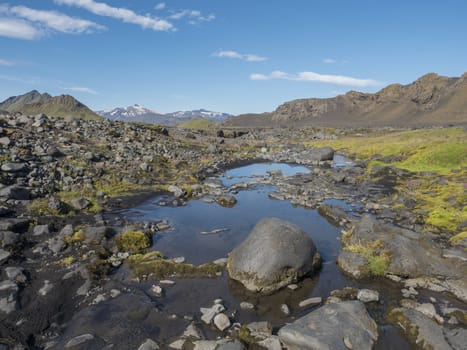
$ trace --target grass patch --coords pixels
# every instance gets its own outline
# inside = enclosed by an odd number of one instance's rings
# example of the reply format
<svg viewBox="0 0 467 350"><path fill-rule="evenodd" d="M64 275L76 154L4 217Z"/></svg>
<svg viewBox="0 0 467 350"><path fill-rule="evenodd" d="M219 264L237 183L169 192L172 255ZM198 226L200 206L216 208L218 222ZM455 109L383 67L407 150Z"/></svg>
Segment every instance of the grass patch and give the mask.
<svg viewBox="0 0 467 350"><path fill-rule="evenodd" d="M141 231L127 231L117 236L116 241L117 246L121 252L122 251L136 253L143 251L145 249L150 247L152 243L151 239L148 235Z"/></svg>
<svg viewBox="0 0 467 350"><path fill-rule="evenodd" d="M460 233L452 237L451 236L450 242L452 245L456 245L459 244L460 241L466 239L467 241L467 231L464 231Z"/></svg>
<svg viewBox="0 0 467 350"><path fill-rule="evenodd" d="M398 187L398 191L416 200L417 204L415 209L426 211L425 220L429 230L433 230L442 233L454 234L458 232L459 223L467 221L467 197L465 189L465 183L467 176L467 132L462 128L441 128L437 129L415 130L376 135L372 134L361 136L347 136L334 140L327 140L304 143L309 146L316 147L330 146L336 150L342 151L357 158L369 161L369 170L374 166L391 166L417 173L418 181L414 187L409 181L401 181Z"/></svg>
<svg viewBox="0 0 467 350"><path fill-rule="evenodd" d="M381 240L377 240L366 245L358 244L349 245L343 248L345 250L361 256L365 258L368 262L367 266L369 273L373 276L383 276L386 272L388 268L391 261L391 255L390 251L384 249L384 245Z"/></svg>
<svg viewBox="0 0 467 350"><path fill-rule="evenodd" d="M86 235L85 234L82 230L79 230L75 232L74 231L73 235L65 237L65 242L69 245L74 245L79 244L85 240L86 239Z"/></svg>
<svg viewBox="0 0 467 350"><path fill-rule="evenodd" d="M212 128L216 128L218 125L217 123L203 118L196 118L191 120L177 124L178 127L186 129L203 130L207 130Z"/></svg>

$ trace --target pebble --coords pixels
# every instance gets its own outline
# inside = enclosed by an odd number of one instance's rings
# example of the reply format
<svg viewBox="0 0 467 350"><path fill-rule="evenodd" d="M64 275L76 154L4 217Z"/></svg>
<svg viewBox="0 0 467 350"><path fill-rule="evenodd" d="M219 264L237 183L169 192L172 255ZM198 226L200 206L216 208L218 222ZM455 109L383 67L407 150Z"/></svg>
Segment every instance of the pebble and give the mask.
<svg viewBox="0 0 467 350"><path fill-rule="evenodd" d="M221 331L223 331L231 326L231 323L228 317L223 313L218 313L214 318L214 323L217 328Z"/></svg>
<svg viewBox="0 0 467 350"><path fill-rule="evenodd" d="M40 288L38 292L41 296L45 296L53 289L54 285L49 282L51 281L47 280L44 280L44 284L43 287Z"/></svg>
<svg viewBox="0 0 467 350"><path fill-rule="evenodd" d="M322 298L320 297L312 297L314 298L309 298L304 300L299 303L299 307L306 307L312 305L317 305L321 303L322 302Z"/></svg>
<svg viewBox="0 0 467 350"><path fill-rule="evenodd" d="M295 290L299 288L300 287L296 284L291 284L286 287L291 290Z"/></svg>
<svg viewBox="0 0 467 350"><path fill-rule="evenodd" d="M157 285L152 285L151 290L152 293L158 297L161 297L163 293L163 291L162 287L161 287Z"/></svg>
<svg viewBox="0 0 467 350"><path fill-rule="evenodd" d="M240 308L244 310L250 310L254 309L254 305L248 302L243 301L243 302L240 303Z"/></svg>
<svg viewBox="0 0 467 350"><path fill-rule="evenodd" d="M379 295L378 291L371 290L367 289L360 289L357 295L357 299L363 302L364 303L372 302L376 302L379 301Z"/></svg>
<svg viewBox="0 0 467 350"><path fill-rule="evenodd" d="M283 314L288 315L286 316L290 315L290 309L287 304L282 304L280 308Z"/></svg>

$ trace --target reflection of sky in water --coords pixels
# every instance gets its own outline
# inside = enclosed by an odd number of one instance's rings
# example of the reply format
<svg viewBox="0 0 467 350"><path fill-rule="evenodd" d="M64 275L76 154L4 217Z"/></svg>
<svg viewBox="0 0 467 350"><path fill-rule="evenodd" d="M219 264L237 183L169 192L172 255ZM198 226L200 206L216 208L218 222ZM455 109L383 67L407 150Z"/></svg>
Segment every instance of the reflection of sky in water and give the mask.
<svg viewBox="0 0 467 350"><path fill-rule="evenodd" d="M303 166L299 165L295 165L280 163L258 163L233 169L226 171L224 175L221 179L225 186L229 186L235 183L253 181L253 180L248 177L268 177L268 171L280 170L284 176L290 176L295 175L299 173L308 173L311 171L309 169Z"/></svg>

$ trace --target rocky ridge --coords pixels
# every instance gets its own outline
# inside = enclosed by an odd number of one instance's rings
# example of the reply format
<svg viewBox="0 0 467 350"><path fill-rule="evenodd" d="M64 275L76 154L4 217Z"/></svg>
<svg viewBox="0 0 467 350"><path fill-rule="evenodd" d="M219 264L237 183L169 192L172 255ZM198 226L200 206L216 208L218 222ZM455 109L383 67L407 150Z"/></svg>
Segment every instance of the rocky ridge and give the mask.
<svg viewBox="0 0 467 350"><path fill-rule="evenodd" d="M467 96L467 73L457 78L446 77L431 73L425 75L408 85L392 84L373 94L354 91L332 98L320 99L316 98L300 99L284 103L271 113L260 116L242 116L231 119L226 123L230 126L313 126L342 127L347 126L358 127L397 126L416 126L462 124L467 122L466 106Z"/></svg>

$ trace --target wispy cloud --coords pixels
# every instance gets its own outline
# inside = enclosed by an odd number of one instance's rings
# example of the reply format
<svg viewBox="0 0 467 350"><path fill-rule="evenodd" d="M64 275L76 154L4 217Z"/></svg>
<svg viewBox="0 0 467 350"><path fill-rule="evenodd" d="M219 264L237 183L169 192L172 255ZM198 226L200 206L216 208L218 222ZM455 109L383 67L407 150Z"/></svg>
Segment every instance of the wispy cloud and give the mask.
<svg viewBox="0 0 467 350"><path fill-rule="evenodd" d="M190 24L196 24L200 22L209 22L215 20L215 15L211 14L206 16L202 14L200 10L194 10L187 9L176 12L169 16L170 19L175 20L180 20L184 18L188 18Z"/></svg>
<svg viewBox="0 0 467 350"><path fill-rule="evenodd" d="M10 60L2 59L0 57L0 66L12 66L16 65L16 62Z"/></svg>
<svg viewBox="0 0 467 350"><path fill-rule="evenodd" d="M25 21L19 19L7 18L0 18L0 36L18 39L31 40L37 39L43 36L43 31L35 27L31 24ZM1 13L2 8L1 6L0 11Z"/></svg>
<svg viewBox="0 0 467 350"><path fill-rule="evenodd" d="M14 76L4 75L0 75L0 80L3 80L13 82L17 82L27 84L37 84L39 81L39 79L35 78L25 78Z"/></svg>
<svg viewBox="0 0 467 350"><path fill-rule="evenodd" d="M162 2L160 3L158 3L155 7L155 9L159 11L165 9L166 7L166 3Z"/></svg>
<svg viewBox="0 0 467 350"><path fill-rule="evenodd" d="M158 31L167 31L175 29L172 23L166 20L153 17L149 15L140 15L131 10L124 8L111 6L103 2L97 2L93 0L54 0L55 3L62 5L74 6L83 8L94 14L118 19L126 23L130 23L138 25L143 28Z"/></svg>
<svg viewBox="0 0 467 350"><path fill-rule="evenodd" d="M38 10L22 6L12 6L14 7L3 6L0 10L1 11L10 15L22 18L28 21L37 23L47 28L60 32L72 34L87 33L97 30L102 30L106 28L91 21L73 17L54 11L48 11Z"/></svg>
<svg viewBox="0 0 467 350"><path fill-rule="evenodd" d="M220 58L225 58L238 59L251 62L260 62L268 60L268 58L266 57L261 56L253 54L243 54L236 51L230 50L226 51L219 51L212 54L212 56Z"/></svg>
<svg viewBox="0 0 467 350"><path fill-rule="evenodd" d="M291 74L281 71L274 71L269 74L251 74L250 77L251 80L264 80L262 81L270 80L279 79L295 81L312 82L324 83L337 85L342 86L350 86L361 87L378 86L382 85L382 83L372 79L363 79L346 76L336 75L329 75L321 74L313 72L306 71L295 74Z"/></svg>
<svg viewBox="0 0 467 350"><path fill-rule="evenodd" d="M64 90L66 90L75 92L86 93L96 95L98 95L98 92L90 88L86 87L77 86L74 86L70 87L60 87Z"/></svg>
<svg viewBox="0 0 467 350"><path fill-rule="evenodd" d="M323 58L323 63L328 64L333 64L337 62L338 61L332 58L325 58L324 60Z"/></svg>

